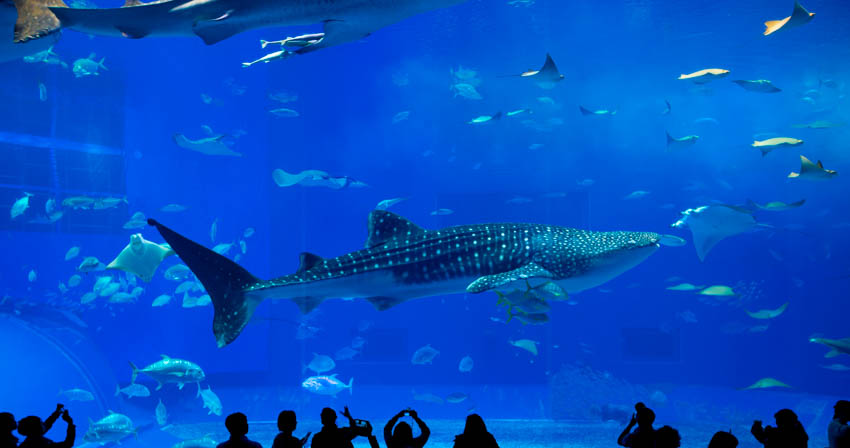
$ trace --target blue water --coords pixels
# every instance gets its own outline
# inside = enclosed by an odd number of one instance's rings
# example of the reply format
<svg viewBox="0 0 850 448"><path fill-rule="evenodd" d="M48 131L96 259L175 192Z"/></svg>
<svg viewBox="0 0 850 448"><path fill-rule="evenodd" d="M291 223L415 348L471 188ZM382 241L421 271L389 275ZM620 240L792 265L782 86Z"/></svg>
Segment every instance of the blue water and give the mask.
<svg viewBox="0 0 850 448"><path fill-rule="evenodd" d="M271 421L281 409L294 408L303 422L298 432L315 431L320 408L350 406L355 417L371 419L377 429L399 409L413 405L425 419L455 420L458 434L470 409L489 419L577 420L599 423L592 406L652 403L660 424L716 430L739 426L742 442L753 418L767 421L779 407L794 407L814 440L822 442L834 399L850 394L848 373L821 368L832 363L850 364L846 355L825 360L826 347L808 342L812 334L837 339L848 337L848 181L850 37L850 11L842 1L811 0L804 5L817 15L810 24L765 37L762 22L788 16L790 1L708 2L538 0L527 6L492 0L472 1L420 15L380 30L364 40L281 61L241 69L240 64L266 54L257 43L318 30L312 27L248 31L210 47L194 37L127 40L65 31L53 50L69 64L94 52L109 69L78 79L62 66L8 62L0 73L0 196L8 208L26 192L34 194L28 214L15 220L0 215L3 358L1 406L18 416L49 414L59 389L84 388L96 394L95 402L65 402L81 426L111 410L129 415L138 426L153 425L153 409L161 398L175 426L221 422L223 417L206 414L194 384L154 391L155 383L140 375L152 397L126 399L114 396L115 385L130 383L129 360L142 367L165 354L199 363L227 413L243 410L253 421ZM78 287L59 292L85 255L109 263L137 231L150 241L163 242L153 227L126 231L121 225L139 210L207 246L238 241L246 227L256 228L239 263L262 279L294 272L303 250L331 258L363 247L367 215L381 199L409 198L389 209L426 228L489 222L532 222L596 230L668 232L689 240L684 247L664 247L638 266L602 286L573 295L574 303L555 302L545 326L509 322L494 293L420 298L379 313L365 300L329 300L304 317L290 301L266 301L236 342L219 350L211 331L212 306L182 309L178 295L166 307L150 307L157 295L171 293L178 284L162 276L179 258L167 258L135 304L79 303L99 275L126 276L113 271L87 273ZM681 210L718 203L743 205L748 198L758 202L807 200L802 207L783 212L757 211L758 229L723 240L700 263L687 230L671 229ZM355 387L334 398L312 394L300 387L313 353L332 355L358 336L367 341L356 358L337 361L334 373ZM126 197L127 203L110 210L69 210L54 224L29 223L48 200L78 195ZM270 175L277 167L291 173L313 168L365 182L369 188L277 187ZM226 135L240 158L208 156L176 146L171 136L205 137L202 124ZM549 52L566 78L550 91L510 75L539 68ZM840 173L828 181L789 180L802 154ZM680 282L731 286L739 295L725 300L664 289ZM476 71L480 101L453 95L453 74L461 67ZM803 146L777 149L764 157L750 145L759 133L803 139ZM179 433L147 429L123 446L165 446L179 441ZM701 86L675 78L707 67L732 70L729 76ZM783 91L775 94L747 92L730 81L735 79L769 79ZM736 390L769 376L793 386L787 391ZM428 343L441 352L431 365L411 365L412 352ZM416 402L414 394L447 395L456 391L470 395L463 403ZM701 136L695 146L666 150L664 133ZM744 310L775 309L787 301L789 309L768 323L750 318ZM474 118L524 108L534 112L479 125L466 124ZM537 357L507 343L522 338L539 341ZM581 116L578 107L618 110L615 116ZM818 119L845 125L826 129L792 128ZM278 118L267 111L281 106L298 111L298 118ZM299 98L283 105L267 96L283 90ZM458 362L467 355L475 360L471 373L458 372ZM178 214L158 211L171 202L188 207ZM79 258L63 260L72 245L82 248ZM705 445L683 431L684 446ZM622 199L637 189L650 192L640 199ZM210 241L210 225L217 219L217 239ZM612 445L621 427L608 425ZM39 82L46 87L47 101L39 101ZM431 216L441 207L454 214ZM405 110L410 118L392 123Z"/></svg>

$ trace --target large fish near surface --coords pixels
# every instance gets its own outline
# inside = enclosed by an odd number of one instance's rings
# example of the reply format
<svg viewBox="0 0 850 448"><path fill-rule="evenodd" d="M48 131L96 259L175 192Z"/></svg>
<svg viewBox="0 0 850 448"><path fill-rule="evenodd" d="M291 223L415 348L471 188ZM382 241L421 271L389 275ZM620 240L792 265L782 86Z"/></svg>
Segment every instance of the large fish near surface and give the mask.
<svg viewBox="0 0 850 448"><path fill-rule="evenodd" d="M127 0L122 8L90 9L67 8L61 0L16 0L19 18L15 26L15 42L22 42L48 35L64 27L91 34L139 38L151 36L185 36L196 35L209 44L214 44L244 31L256 28L324 24L324 32L318 41L299 49L296 53L303 53L360 39L381 28L420 13L460 3L466 0L161 0L143 4L138 0Z"/></svg>
<svg viewBox="0 0 850 448"><path fill-rule="evenodd" d="M525 279L539 279L555 282L568 292L577 292L600 285L637 265L658 249L661 235L649 232L595 232L547 225L499 223L458 226L435 230L426 230L391 212L376 210L370 213L368 223L369 232L365 248L339 257L326 259L310 253L302 253L296 273L265 281L259 279L232 261L186 238L152 219L147 222L153 225L203 284L214 305L213 331L219 348L231 343L248 323L257 305L265 298L287 298L293 300L304 313L310 312L326 298L343 297L364 297L381 311L413 298L456 293L478 293L519 283L525 286Z"/></svg>

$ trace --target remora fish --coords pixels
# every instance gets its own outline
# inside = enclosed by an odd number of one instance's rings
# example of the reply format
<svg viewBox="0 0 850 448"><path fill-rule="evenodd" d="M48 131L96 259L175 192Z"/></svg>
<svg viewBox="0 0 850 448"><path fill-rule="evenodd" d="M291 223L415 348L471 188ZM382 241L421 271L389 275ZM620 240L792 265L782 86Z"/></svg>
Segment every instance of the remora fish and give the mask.
<svg viewBox="0 0 850 448"><path fill-rule="evenodd" d="M306 314L328 297L364 297L380 311L414 298L455 293L479 293L531 278L547 279L570 293L580 291L602 284L642 262L659 247L660 234L648 232L595 232L547 225L499 223L458 226L435 230L426 230L391 212L376 210L370 213L368 221L369 235L364 249L329 259L303 252L296 273L265 281L259 279L234 262L186 238L151 218L148 222L153 225L203 284L214 305L213 331L219 348L233 342L250 320L257 305L265 298L290 298Z"/></svg>
<svg viewBox="0 0 850 448"><path fill-rule="evenodd" d="M19 16L15 28L15 42L22 42L51 34L64 27L89 34L141 38L151 36L184 36L197 35L207 44L214 44L244 31L257 28L324 24L324 32L319 41L294 51L300 54L360 39L383 27L424 12L460 3L465 0L200 0L161 0L144 4L138 0L126 0L122 8L90 9L67 8L61 0L16 0Z"/></svg>

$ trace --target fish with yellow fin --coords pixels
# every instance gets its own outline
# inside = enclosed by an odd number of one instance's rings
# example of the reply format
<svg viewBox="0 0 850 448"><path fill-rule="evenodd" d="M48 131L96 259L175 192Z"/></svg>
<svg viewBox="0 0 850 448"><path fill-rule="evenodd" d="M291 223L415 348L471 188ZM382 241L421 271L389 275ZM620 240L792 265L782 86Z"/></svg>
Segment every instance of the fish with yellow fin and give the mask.
<svg viewBox="0 0 850 448"><path fill-rule="evenodd" d="M740 390L746 390L763 389L780 387L785 388L791 388L791 386L773 378L768 377L760 379L753 384Z"/></svg>
<svg viewBox="0 0 850 448"><path fill-rule="evenodd" d="M678 79L681 80L689 80L697 84L704 84L716 79L722 78L726 76L730 73L730 70L714 68L700 70L689 74L681 74Z"/></svg>
<svg viewBox="0 0 850 448"><path fill-rule="evenodd" d="M781 30L785 30L805 24L811 21L815 13L808 12L799 2L795 2L794 10L790 16L780 20L767 21L764 23L766 28L763 34L766 36Z"/></svg>
<svg viewBox="0 0 850 448"><path fill-rule="evenodd" d="M763 157L775 149L786 146L797 146L802 144L805 142L799 139L787 137L776 137L760 141L757 140L753 142L751 146L760 150Z"/></svg>

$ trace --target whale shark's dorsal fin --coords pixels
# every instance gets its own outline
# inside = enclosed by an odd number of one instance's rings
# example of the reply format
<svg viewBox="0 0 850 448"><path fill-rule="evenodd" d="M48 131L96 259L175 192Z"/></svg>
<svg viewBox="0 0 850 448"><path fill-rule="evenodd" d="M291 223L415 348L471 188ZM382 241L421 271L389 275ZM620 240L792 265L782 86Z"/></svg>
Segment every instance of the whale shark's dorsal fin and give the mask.
<svg viewBox="0 0 850 448"><path fill-rule="evenodd" d="M123 7L130 7L144 5L142 4L144 3L139 0L125 0Z"/></svg>
<svg viewBox="0 0 850 448"><path fill-rule="evenodd" d="M296 274L300 274L324 262L324 258L320 256L307 252L302 252L300 255L300 262Z"/></svg>
<svg viewBox="0 0 850 448"><path fill-rule="evenodd" d="M368 248L385 243L393 238L417 235L425 232L425 230L405 218L391 212L380 210L374 210L369 214L368 225L369 232L365 247Z"/></svg>

